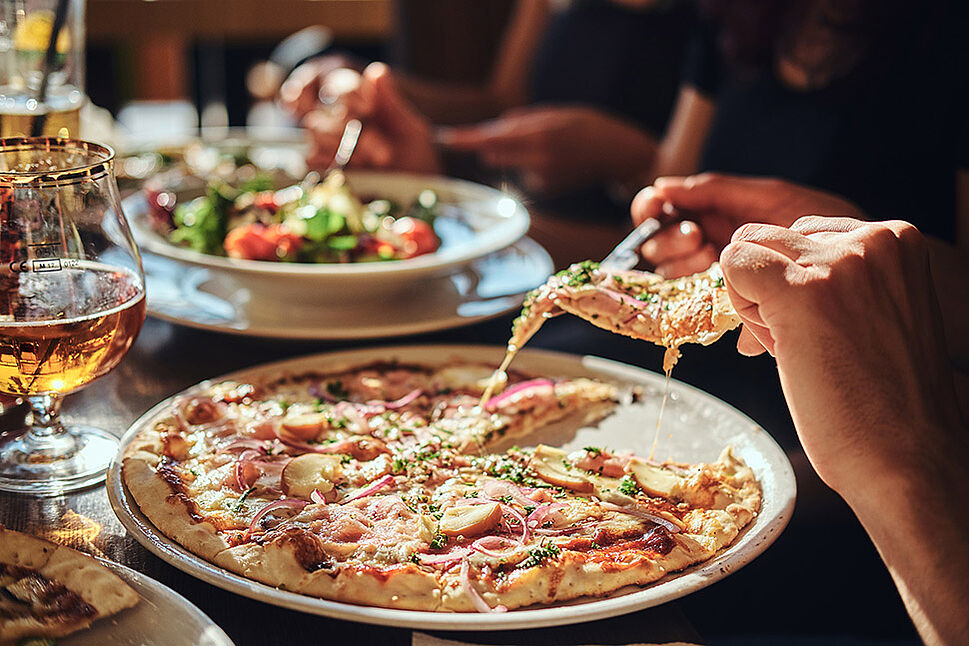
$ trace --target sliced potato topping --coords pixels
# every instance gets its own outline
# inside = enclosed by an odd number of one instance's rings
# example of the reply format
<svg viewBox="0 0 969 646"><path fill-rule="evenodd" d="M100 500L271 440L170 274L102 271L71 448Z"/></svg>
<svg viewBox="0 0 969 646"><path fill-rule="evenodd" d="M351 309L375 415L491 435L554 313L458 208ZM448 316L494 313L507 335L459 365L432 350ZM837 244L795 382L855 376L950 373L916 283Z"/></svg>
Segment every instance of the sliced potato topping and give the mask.
<svg viewBox="0 0 969 646"><path fill-rule="evenodd" d="M292 459L284 468L281 475L281 486L284 493L288 496L307 499L315 489L325 494L333 489L337 480L342 476L341 456L311 453L298 456Z"/></svg>
<svg viewBox="0 0 969 646"><path fill-rule="evenodd" d="M311 440L316 439L321 432L329 427L329 422L327 417L324 413L316 412L288 416L284 418L281 423L284 430L289 434L303 440Z"/></svg>
<svg viewBox="0 0 969 646"><path fill-rule="evenodd" d="M542 480L551 484L580 492L590 492L595 488L593 484L580 469L570 466L567 460L567 452L544 445L539 445L535 450L530 461L529 465Z"/></svg>
<svg viewBox="0 0 969 646"><path fill-rule="evenodd" d="M684 484L684 479L673 471L646 462L638 458L633 458L627 468L642 490L652 496L672 498L679 498Z"/></svg>
<svg viewBox="0 0 969 646"><path fill-rule="evenodd" d="M492 529L500 522L502 514L500 505L495 502L490 503L473 505L460 505L444 510L440 523L440 532L448 536L463 536L467 537L479 535Z"/></svg>

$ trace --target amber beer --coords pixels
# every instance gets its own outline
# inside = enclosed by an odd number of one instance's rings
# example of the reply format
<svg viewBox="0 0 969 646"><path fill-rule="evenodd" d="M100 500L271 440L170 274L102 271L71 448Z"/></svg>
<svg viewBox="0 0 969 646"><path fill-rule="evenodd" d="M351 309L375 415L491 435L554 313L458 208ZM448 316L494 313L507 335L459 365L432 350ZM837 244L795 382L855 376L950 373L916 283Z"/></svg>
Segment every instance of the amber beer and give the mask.
<svg viewBox="0 0 969 646"><path fill-rule="evenodd" d="M80 107L67 110L52 110L47 113L47 117L41 135L57 137L77 137L79 132L80 116ZM0 137L33 136L32 128L33 122L37 117L39 113L26 111L22 112L9 112L0 108Z"/></svg>
<svg viewBox="0 0 969 646"><path fill-rule="evenodd" d="M119 362L139 332L145 317L144 293L138 278L126 271L106 269L76 268L57 271L21 273L18 292L10 301L11 311L0 318L0 392L23 396L72 392L111 370Z"/></svg>
<svg viewBox="0 0 969 646"><path fill-rule="evenodd" d="M3 99L0 103L0 137L33 136L32 128L34 120L46 113L46 117L41 135L56 137L78 137L80 128L80 111L83 104L83 96L79 91L68 95L60 94L48 97L47 103L40 103L32 96L11 94L4 87Z"/></svg>

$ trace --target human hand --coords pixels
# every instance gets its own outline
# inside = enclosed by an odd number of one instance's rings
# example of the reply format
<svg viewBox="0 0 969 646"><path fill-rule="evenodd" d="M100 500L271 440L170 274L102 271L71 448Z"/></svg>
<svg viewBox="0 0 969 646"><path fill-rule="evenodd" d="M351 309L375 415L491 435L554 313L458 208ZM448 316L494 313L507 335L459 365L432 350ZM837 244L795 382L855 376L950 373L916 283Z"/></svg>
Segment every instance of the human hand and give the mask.
<svg viewBox="0 0 969 646"><path fill-rule="evenodd" d="M687 177L667 177L657 179L652 186L642 189L632 202L631 213L636 225L646 219L682 211L688 212L692 218L660 232L641 247L642 258L655 266L657 272L667 277L675 277L703 271L714 261L740 225L751 222L765 223L786 227L803 215L815 214L864 218L862 211L850 202L835 195L773 178L746 177L706 173Z"/></svg>
<svg viewBox="0 0 969 646"><path fill-rule="evenodd" d="M310 112L319 106L321 99L321 90L328 79L333 80L331 76L334 72L339 76L338 70L348 70L359 73L359 69L354 69L354 61L345 56L337 54L331 54L313 58L296 67L283 82L279 89L278 96L280 106L301 120Z"/></svg>
<svg viewBox="0 0 969 646"><path fill-rule="evenodd" d="M939 438L938 429L954 430L961 427L924 237L912 225L902 222L869 223L851 219L811 216L798 219L790 228L750 223L739 228L720 256L727 292L744 325L737 347L742 354L755 355L767 350L776 357L782 387L804 449L821 478L847 498L864 493L866 479L890 469L895 473L909 464L923 469L951 444L947 435Z"/></svg>
<svg viewBox="0 0 969 646"><path fill-rule="evenodd" d="M323 169L329 165L335 154L347 122L351 119L359 119L364 126L350 163L350 167L385 168L418 173L439 173L440 163L433 143L431 125L400 93L390 69L382 63L372 63L360 74L344 69L335 71L327 76L320 92L327 97L327 104L308 113L302 122L311 135L311 148L307 160L310 167Z"/></svg>
<svg viewBox="0 0 969 646"><path fill-rule="evenodd" d="M646 133L633 124L593 108L577 106L534 106L507 111L500 118L475 125L441 129L440 141L453 150L476 152L485 166L518 171L527 190L541 194L552 194L608 181L626 181L641 175L651 162L656 142Z"/></svg>

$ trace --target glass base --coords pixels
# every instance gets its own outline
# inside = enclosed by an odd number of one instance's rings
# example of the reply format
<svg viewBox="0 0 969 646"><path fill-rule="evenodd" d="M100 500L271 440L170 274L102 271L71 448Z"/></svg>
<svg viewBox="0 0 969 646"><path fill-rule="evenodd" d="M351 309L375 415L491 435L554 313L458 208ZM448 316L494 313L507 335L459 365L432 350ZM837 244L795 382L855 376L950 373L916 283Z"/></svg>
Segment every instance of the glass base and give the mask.
<svg viewBox="0 0 969 646"><path fill-rule="evenodd" d="M0 445L0 490L39 495L56 495L96 485L104 481L108 466L118 450L119 442L117 437L100 429L83 426L68 426L63 434L58 434L53 442L48 438L38 438L29 431Z"/></svg>

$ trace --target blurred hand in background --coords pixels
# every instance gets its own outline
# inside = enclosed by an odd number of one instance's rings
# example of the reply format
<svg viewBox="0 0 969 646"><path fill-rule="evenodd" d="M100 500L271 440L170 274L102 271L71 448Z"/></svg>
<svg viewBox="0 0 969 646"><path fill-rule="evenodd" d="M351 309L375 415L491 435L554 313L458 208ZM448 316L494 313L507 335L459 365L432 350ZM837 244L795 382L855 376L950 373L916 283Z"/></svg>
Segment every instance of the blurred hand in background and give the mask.
<svg viewBox="0 0 969 646"><path fill-rule="evenodd" d="M311 150L307 160L311 167L321 169L327 167L332 160L348 119L359 119L363 125L362 133L350 163L351 167L390 169L416 173L435 173L440 171L440 162L434 146L431 124L403 97L389 68L381 63L371 63L361 74L346 68L335 69L319 80L317 106L305 114L302 121L311 136ZM291 105L301 106L305 93L294 92Z"/></svg>
<svg viewBox="0 0 969 646"><path fill-rule="evenodd" d="M654 139L635 124L595 108L582 106L530 106L508 110L498 118L475 125L441 129L440 142L449 149L476 153L483 164L490 167L517 172L526 189L535 193L547 195L598 184L632 181L646 173L653 159L656 144Z"/></svg>

